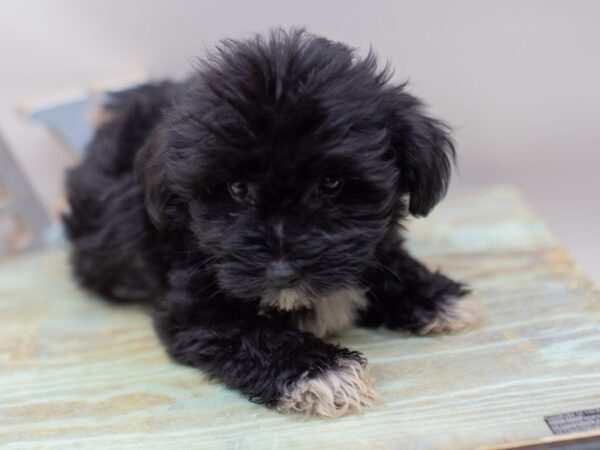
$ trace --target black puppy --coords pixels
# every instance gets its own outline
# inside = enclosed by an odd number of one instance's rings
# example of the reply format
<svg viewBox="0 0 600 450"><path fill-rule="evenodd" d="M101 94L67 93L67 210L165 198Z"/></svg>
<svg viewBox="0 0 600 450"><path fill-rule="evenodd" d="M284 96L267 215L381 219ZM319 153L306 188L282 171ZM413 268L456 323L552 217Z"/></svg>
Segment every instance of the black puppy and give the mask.
<svg viewBox="0 0 600 450"><path fill-rule="evenodd" d="M86 287L116 302L152 301L156 331L173 359L198 368L254 400L280 410L332 416L359 410L374 399L365 359L358 353L320 340L353 324L381 326L420 334L459 330L474 320L472 301L464 297L468 289L416 261L403 249L398 224L408 215L425 216L445 193L455 152L444 124L425 115L420 102L400 85L390 85L388 70L379 70L373 53L361 59L348 46L299 31L276 31L244 41L226 40L202 62L198 72L186 82L149 84L115 96L109 107L110 118L99 128L83 162L68 173L68 194L71 210L65 221L73 247L73 265L78 279Z"/></svg>

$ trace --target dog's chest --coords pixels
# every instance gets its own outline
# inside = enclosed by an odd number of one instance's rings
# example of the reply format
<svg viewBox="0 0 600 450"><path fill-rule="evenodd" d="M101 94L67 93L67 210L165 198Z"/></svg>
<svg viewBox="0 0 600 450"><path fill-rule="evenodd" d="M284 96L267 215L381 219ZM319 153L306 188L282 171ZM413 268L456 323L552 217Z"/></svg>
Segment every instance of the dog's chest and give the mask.
<svg viewBox="0 0 600 450"><path fill-rule="evenodd" d="M366 308L367 302L364 291L357 289L342 289L330 295L312 300L310 309L306 311L295 313L294 321L300 330L312 333L318 337L322 337L340 332L352 325L356 320L360 311Z"/></svg>

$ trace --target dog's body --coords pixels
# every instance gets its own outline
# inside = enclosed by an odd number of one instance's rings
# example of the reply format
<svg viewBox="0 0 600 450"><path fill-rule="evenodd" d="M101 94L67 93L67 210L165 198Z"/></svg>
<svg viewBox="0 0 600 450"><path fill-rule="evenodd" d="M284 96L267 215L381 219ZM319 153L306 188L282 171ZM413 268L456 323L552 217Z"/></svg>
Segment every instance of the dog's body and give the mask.
<svg viewBox="0 0 600 450"><path fill-rule="evenodd" d="M332 416L359 409L374 400L365 359L360 354L320 340L351 325L381 326L418 333L456 331L474 320L464 286L429 270L403 250L397 223L409 214L425 216L445 192L455 151L441 123L424 115L420 103L400 86L389 85L386 71L378 72L373 55L361 60L346 46L297 31L276 31L266 38L224 42L192 79L182 83L150 84L116 96L109 107L110 119L99 128L83 163L68 174L68 191L71 213L64 219L74 247L73 264L81 284L117 302L152 301L157 332L174 360L197 367L254 400L282 410Z"/></svg>

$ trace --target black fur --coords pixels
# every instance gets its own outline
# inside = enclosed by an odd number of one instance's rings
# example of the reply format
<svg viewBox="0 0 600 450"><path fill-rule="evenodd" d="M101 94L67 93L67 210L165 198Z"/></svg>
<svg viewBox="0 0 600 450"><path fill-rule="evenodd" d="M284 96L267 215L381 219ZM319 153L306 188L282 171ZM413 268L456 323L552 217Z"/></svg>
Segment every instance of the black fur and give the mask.
<svg viewBox="0 0 600 450"><path fill-rule="evenodd" d="M151 301L157 332L174 360L202 369L251 398L271 406L277 405L284 388L304 374L320 374L343 357L365 362L359 354L325 342L294 327L294 312L261 306L261 298L278 290L265 274L270 262L285 259L301 277L295 288L313 299L344 287L366 288L370 304L359 319L361 324L420 332L445 304L465 294L465 288L438 273L432 273L403 250L397 224L409 214L424 217L445 193L455 152L445 126L424 114L421 103L400 85L390 84L387 70L378 70L373 52L361 59L348 46L299 31L276 31L244 41L226 40L200 64L198 72L184 83L149 84L115 96L109 106L110 119L99 128L83 162L68 173L67 188L71 212L64 218L73 247L73 267L82 285L116 302Z"/></svg>

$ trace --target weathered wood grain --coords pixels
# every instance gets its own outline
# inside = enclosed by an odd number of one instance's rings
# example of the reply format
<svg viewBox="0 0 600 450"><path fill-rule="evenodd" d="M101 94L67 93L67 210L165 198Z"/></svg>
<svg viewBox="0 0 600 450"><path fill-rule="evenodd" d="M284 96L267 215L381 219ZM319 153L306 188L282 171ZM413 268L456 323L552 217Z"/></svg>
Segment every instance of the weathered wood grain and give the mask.
<svg viewBox="0 0 600 450"><path fill-rule="evenodd" d="M142 307L110 307L78 289L69 277L65 250L22 258L0 265L0 446L7 449L132 448L237 448L347 448L452 449L504 446L519 442L553 438L542 417L573 410L600 407L600 294L571 261L539 218L532 214L516 192L504 187L448 198L430 218L412 223L410 247L433 267L438 267L472 285L484 308L483 319L477 327L459 335L436 337L406 337L390 331L354 329L340 337L338 341L367 355L375 385L385 402L361 415L332 420L310 419L280 414L252 404L218 384L209 382L195 370L175 365L165 357Z"/></svg>

